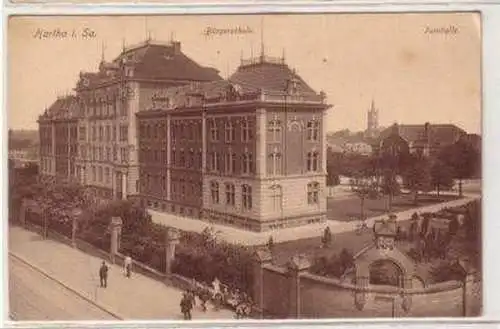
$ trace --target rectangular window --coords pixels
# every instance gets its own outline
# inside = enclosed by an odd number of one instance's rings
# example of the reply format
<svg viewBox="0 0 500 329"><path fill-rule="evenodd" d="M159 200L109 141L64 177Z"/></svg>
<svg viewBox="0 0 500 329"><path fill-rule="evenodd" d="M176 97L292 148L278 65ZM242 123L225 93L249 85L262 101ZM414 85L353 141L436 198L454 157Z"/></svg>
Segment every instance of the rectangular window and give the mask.
<svg viewBox="0 0 500 329"><path fill-rule="evenodd" d="M225 140L228 144L229 143L234 141L234 127L232 123L233 122L227 121L225 124Z"/></svg>
<svg viewBox="0 0 500 329"><path fill-rule="evenodd" d="M214 143L215 142L219 140L219 133L216 121L214 120L213 119L210 123L210 133L211 139Z"/></svg>
<svg viewBox="0 0 500 329"><path fill-rule="evenodd" d="M309 183L307 187L307 192L308 204L318 204L319 202L319 183L315 182L311 183Z"/></svg>
<svg viewBox="0 0 500 329"><path fill-rule="evenodd" d="M128 163L129 159L128 158L128 149L126 147L122 147L120 153L121 151L121 162L124 163Z"/></svg>
<svg viewBox="0 0 500 329"><path fill-rule="evenodd" d="M253 138L253 133L252 128L249 121L247 120L243 120L242 125L242 142L248 142L252 140Z"/></svg>
<svg viewBox="0 0 500 329"><path fill-rule="evenodd" d="M273 120L269 122L268 127L268 138L269 142L280 142L281 140L281 122L278 120Z"/></svg>
<svg viewBox="0 0 500 329"><path fill-rule="evenodd" d="M213 152L211 156L211 170L214 171L219 171L220 169L220 156L217 152Z"/></svg>
<svg viewBox="0 0 500 329"><path fill-rule="evenodd" d="M219 183L215 182L211 182L211 195L212 203L214 204L218 204L219 202Z"/></svg>
<svg viewBox="0 0 500 329"><path fill-rule="evenodd" d="M253 157L252 153L248 152L247 151L244 155L243 153L242 162L242 170L244 174L249 174L253 173Z"/></svg>
<svg viewBox="0 0 500 329"><path fill-rule="evenodd" d="M105 180L108 185L110 182L110 170L109 168L105 168Z"/></svg>
<svg viewBox="0 0 500 329"><path fill-rule="evenodd" d="M275 150L270 156L270 165L268 171L269 174L273 176L280 175L282 174L282 154Z"/></svg>
<svg viewBox="0 0 500 329"><path fill-rule="evenodd" d="M120 126L120 141L125 142L129 141L128 140L128 127L127 125L124 125Z"/></svg>
<svg viewBox="0 0 500 329"><path fill-rule="evenodd" d="M242 188L242 203L243 209L249 210L252 209L252 187L248 185L243 185Z"/></svg>
<svg viewBox="0 0 500 329"><path fill-rule="evenodd" d="M235 186L232 184L228 183L227 182L225 186L226 190L226 205L234 206L235 204Z"/></svg>
<svg viewBox="0 0 500 329"><path fill-rule="evenodd" d="M184 150L181 150L179 153L179 164L181 167L185 167L186 166L186 162Z"/></svg>
<svg viewBox="0 0 500 329"><path fill-rule="evenodd" d="M310 141L319 141L319 122L315 120L311 121L310 120L307 124L307 139Z"/></svg>
<svg viewBox="0 0 500 329"><path fill-rule="evenodd" d="M318 171L319 167L319 153L317 152L308 152L306 158L306 165L307 171L315 172Z"/></svg>
<svg viewBox="0 0 500 329"><path fill-rule="evenodd" d="M121 102L120 106L121 114L122 117L126 117L127 115L127 111L126 102Z"/></svg>
<svg viewBox="0 0 500 329"><path fill-rule="evenodd" d="M80 127L79 130L79 140L81 141L85 141L86 139L86 128L84 127Z"/></svg>
<svg viewBox="0 0 500 329"><path fill-rule="evenodd" d="M226 153L224 157L225 161L225 173L230 174L231 174L234 172L236 165L236 154L234 153Z"/></svg>

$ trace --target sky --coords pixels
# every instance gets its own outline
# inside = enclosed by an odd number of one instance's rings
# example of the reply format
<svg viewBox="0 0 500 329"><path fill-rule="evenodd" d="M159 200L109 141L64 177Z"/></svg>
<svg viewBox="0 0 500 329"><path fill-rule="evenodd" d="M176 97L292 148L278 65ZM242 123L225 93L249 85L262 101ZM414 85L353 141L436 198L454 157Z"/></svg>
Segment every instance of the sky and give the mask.
<svg viewBox="0 0 500 329"><path fill-rule="evenodd" d="M258 55L263 40L265 55L279 57L285 54L286 61L314 90L326 92L328 102L333 105L327 116L327 130L332 131L347 129L355 131L366 129L367 112L373 99L379 111L380 126L388 126L392 124L454 123L471 133L481 133L481 32L480 15L472 13L422 14L398 14L352 14L276 15L223 15L201 16L54 16L10 17L8 24L8 126L14 129L35 129L37 117L59 96L72 92L80 71L96 71L103 54L107 60L113 60L121 51L123 43L130 45L143 41L149 36L158 41L169 41L172 37L181 42L183 52L201 65L218 68L223 78L235 71L242 57L247 58ZM68 33L66 37L38 38L37 31L56 31ZM218 29L240 29L241 33L232 34L226 33L206 35L207 28Z"/></svg>

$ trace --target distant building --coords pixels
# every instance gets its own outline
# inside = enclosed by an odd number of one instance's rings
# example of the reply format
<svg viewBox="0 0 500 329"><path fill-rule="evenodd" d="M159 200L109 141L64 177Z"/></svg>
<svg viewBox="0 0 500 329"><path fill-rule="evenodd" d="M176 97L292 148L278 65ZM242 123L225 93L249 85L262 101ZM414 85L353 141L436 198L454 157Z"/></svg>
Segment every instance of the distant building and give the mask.
<svg viewBox="0 0 500 329"><path fill-rule="evenodd" d="M324 115L328 107L324 93L317 93L280 58L269 58L262 53L260 57L242 61L234 74L226 80L219 77L216 70L199 66L180 51L180 43L161 44L149 41L125 50L111 63L102 62L98 73L82 73L76 88L76 96L70 96L60 105L55 104L39 118L42 154L49 164L41 170L47 175L67 177L95 190L100 197L112 199L135 199L152 209L257 231L309 224L326 220L326 200L323 196L326 182L326 136ZM65 128L56 136L58 124ZM68 169L56 164L64 162ZM75 152L71 147L76 140ZM62 150L55 151L60 143Z"/></svg>
<svg viewBox="0 0 500 329"><path fill-rule="evenodd" d="M408 143L409 150L413 153L420 153L427 156L430 155L435 155L444 147L453 144L467 134L464 130L452 124L434 124L426 123L419 125L400 125L396 124L392 127L386 129L381 132L380 137L381 140L393 134L395 129L396 129L399 136Z"/></svg>
<svg viewBox="0 0 500 329"><path fill-rule="evenodd" d="M474 148L474 149L480 153L482 148L482 139L480 135L476 134L467 134L461 137L461 138L471 144Z"/></svg>
<svg viewBox="0 0 500 329"><path fill-rule="evenodd" d="M368 138L377 138L380 132L379 121L379 110L375 107L375 103L373 99L371 105L371 106L367 113L367 128L365 132L365 136Z"/></svg>

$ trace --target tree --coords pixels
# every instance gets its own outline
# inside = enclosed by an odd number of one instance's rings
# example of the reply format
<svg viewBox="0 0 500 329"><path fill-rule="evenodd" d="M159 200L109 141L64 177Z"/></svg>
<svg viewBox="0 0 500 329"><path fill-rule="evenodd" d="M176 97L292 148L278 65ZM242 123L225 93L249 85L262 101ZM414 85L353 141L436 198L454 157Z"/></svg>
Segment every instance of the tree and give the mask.
<svg viewBox="0 0 500 329"><path fill-rule="evenodd" d="M338 170L332 165L327 165L327 175L326 182L327 186L335 186L340 184L340 179Z"/></svg>
<svg viewBox="0 0 500 329"><path fill-rule="evenodd" d="M381 183L380 190L382 194L387 195L388 199L388 212L392 212L393 197L400 193L400 185L396 179L395 171L388 169L383 171L382 175L382 179Z"/></svg>
<svg viewBox="0 0 500 329"><path fill-rule="evenodd" d="M431 184L434 189L436 189L439 198L440 191L445 190L450 190L454 183L453 174L454 168L448 165L443 161L439 159L436 159L433 164L431 168Z"/></svg>
<svg viewBox="0 0 500 329"><path fill-rule="evenodd" d="M377 156L377 166L381 177L383 178L382 183L382 192L388 196L388 211L391 212L392 210L393 197L400 192L400 186L396 179L397 175L403 173L411 162L410 160L409 145L399 134L396 123L393 127L393 132L381 142L381 146Z"/></svg>
<svg viewBox="0 0 500 329"><path fill-rule="evenodd" d="M359 197L360 201L360 220L365 221L364 208L365 199L377 192L378 188L371 164L370 159L366 158L363 163L361 163L357 170L353 175L350 182L351 187L351 191L355 193Z"/></svg>
<svg viewBox="0 0 500 329"><path fill-rule="evenodd" d="M459 180L459 196L463 196L462 186L463 180L472 177L477 173L477 169L480 167L481 163L480 155L477 149L470 143L463 139L460 139L459 141L442 149L438 157L440 160L453 169L454 177Z"/></svg>
<svg viewBox="0 0 500 329"><path fill-rule="evenodd" d="M408 166L405 170L403 174L404 183L405 187L414 193L414 204L417 205L418 203L418 194L420 191L427 192L431 190L431 169L430 162L427 158L423 157L416 156L412 156L412 160Z"/></svg>

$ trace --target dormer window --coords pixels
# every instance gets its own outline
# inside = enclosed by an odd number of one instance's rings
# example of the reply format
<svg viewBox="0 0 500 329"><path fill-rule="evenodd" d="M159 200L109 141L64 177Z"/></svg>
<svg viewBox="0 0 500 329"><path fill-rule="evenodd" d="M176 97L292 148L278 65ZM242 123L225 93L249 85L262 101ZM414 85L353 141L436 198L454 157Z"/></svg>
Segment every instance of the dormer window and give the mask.
<svg viewBox="0 0 500 329"><path fill-rule="evenodd" d="M291 95L296 94L298 91L298 82L296 78L295 77L291 77L287 82L286 88L286 92Z"/></svg>

